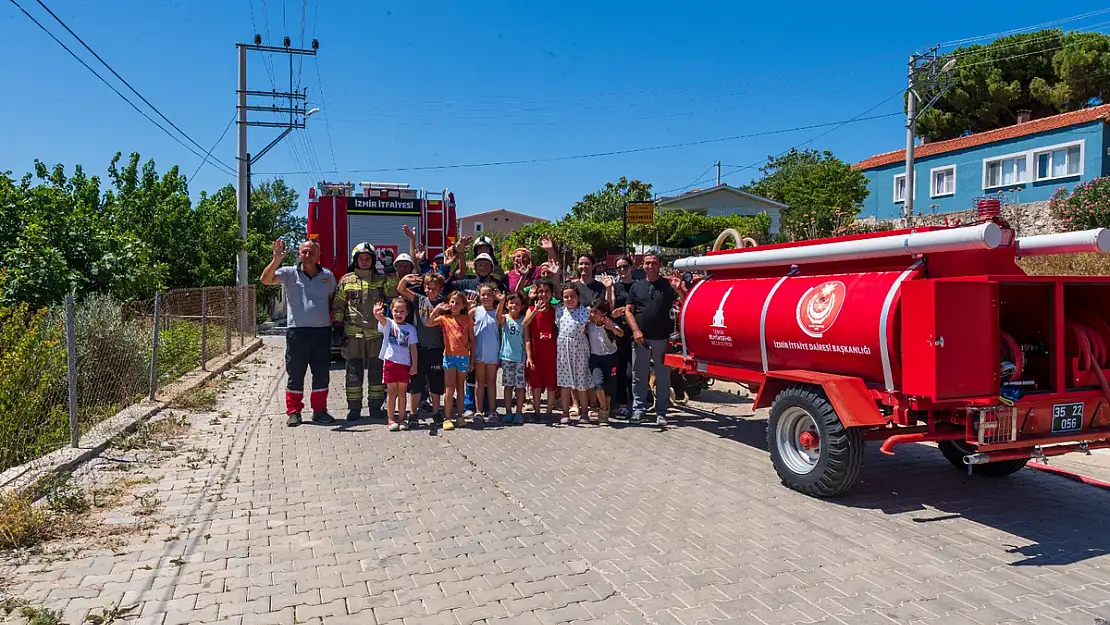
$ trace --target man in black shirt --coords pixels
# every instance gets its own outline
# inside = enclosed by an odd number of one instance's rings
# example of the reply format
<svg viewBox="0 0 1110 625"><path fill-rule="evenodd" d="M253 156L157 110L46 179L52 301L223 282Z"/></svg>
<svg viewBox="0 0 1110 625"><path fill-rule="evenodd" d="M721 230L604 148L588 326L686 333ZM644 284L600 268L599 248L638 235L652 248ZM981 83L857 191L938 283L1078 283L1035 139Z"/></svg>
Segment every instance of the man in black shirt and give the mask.
<svg viewBox="0 0 1110 625"><path fill-rule="evenodd" d="M634 424L642 420L646 405L651 364L654 360L656 424L661 427L667 426L666 414L669 403L670 371L664 362L670 336L674 330L674 321L671 315L675 302L685 295L685 286L677 277L669 280L660 275L661 263L658 253L648 252L643 261L645 280L633 282L625 310L625 317L633 336L633 413L631 419Z"/></svg>

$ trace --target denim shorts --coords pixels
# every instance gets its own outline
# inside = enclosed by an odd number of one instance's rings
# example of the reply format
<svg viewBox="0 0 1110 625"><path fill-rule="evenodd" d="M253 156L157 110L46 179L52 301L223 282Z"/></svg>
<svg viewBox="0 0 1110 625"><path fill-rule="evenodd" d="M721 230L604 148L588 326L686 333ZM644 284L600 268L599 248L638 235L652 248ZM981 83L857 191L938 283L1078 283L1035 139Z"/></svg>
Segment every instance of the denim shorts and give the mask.
<svg viewBox="0 0 1110 625"><path fill-rule="evenodd" d="M470 364L470 356L447 355L445 354L443 358L443 369L448 370L453 369L462 372L467 372Z"/></svg>

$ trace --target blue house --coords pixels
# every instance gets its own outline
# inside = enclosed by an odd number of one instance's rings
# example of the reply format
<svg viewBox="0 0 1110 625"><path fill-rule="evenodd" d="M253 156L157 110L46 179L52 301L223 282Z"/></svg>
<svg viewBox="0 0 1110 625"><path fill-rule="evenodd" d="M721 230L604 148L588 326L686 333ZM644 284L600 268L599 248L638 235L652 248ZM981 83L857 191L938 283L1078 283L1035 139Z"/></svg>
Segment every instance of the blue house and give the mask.
<svg viewBox="0 0 1110 625"><path fill-rule="evenodd" d="M1013 204L1048 200L1059 187L1070 189L1080 182L1110 174L1110 135L1105 124L1110 117L1110 105L1103 105L1035 120L1021 119L1012 126L938 142L921 144L915 148L914 214L944 213L975 208L975 198L994 196ZM905 195L905 149L869 157L855 166L867 175L869 193L860 216L886 219L902 217Z"/></svg>

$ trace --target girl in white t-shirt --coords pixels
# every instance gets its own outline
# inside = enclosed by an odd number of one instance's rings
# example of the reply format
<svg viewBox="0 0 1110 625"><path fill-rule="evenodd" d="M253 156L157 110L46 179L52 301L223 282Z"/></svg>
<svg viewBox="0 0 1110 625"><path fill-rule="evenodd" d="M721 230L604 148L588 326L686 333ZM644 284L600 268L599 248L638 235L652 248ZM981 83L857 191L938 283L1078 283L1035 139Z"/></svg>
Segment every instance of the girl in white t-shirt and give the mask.
<svg viewBox="0 0 1110 625"><path fill-rule="evenodd" d="M387 415L390 431L407 430L406 397L410 376L417 374L417 332L414 326L405 322L408 311L408 302L403 298L398 297L393 299L390 311L392 318L388 319L384 316L385 304L380 302L375 305L374 314L378 322L378 330L383 336L379 357L383 362L383 382L387 387Z"/></svg>
<svg viewBox="0 0 1110 625"><path fill-rule="evenodd" d="M610 403L616 392L618 359L616 338L624 335L623 330L615 323L610 314L612 307L609 300L604 298L597 298L590 306L589 323L586 331L590 348L589 365L591 376L591 388L596 396L600 411L597 416L600 426L608 425L609 417ZM591 414L591 422L595 415Z"/></svg>

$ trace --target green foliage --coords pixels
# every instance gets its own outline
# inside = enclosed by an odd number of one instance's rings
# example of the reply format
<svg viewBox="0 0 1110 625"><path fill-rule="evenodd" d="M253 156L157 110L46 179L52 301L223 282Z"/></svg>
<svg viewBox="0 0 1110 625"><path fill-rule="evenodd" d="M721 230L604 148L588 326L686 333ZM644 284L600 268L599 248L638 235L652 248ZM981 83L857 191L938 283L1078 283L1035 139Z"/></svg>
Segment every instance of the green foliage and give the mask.
<svg viewBox="0 0 1110 625"><path fill-rule="evenodd" d="M1064 33L1059 28L998 38L990 44L961 47L951 52L960 60L953 72L954 86L920 117L917 123L918 135L932 142L1013 125L1019 110L1030 110L1035 118L1081 109L1093 103L1104 103L1110 90L1110 36L1101 33L1085 32Z"/></svg>
<svg viewBox="0 0 1110 625"><path fill-rule="evenodd" d="M160 383L167 383L175 379L197 367L199 363L201 340L201 328L198 322L182 320L174 320L167 326L163 326L159 339L158 370Z"/></svg>
<svg viewBox="0 0 1110 625"><path fill-rule="evenodd" d="M65 407L67 395L65 377L67 363L63 328L44 310L35 311L25 304L14 307L0 308L0 424L0 470L19 464L53 449L68 439L68 415Z"/></svg>
<svg viewBox="0 0 1110 625"><path fill-rule="evenodd" d="M689 248L711 243L725 228L735 228L744 236L751 236L761 243L769 240L770 219L765 213L755 216L740 216L736 215L709 217L685 211L656 211L654 226L629 225L628 244L655 244L657 230L660 247ZM530 250L536 263L543 263L547 258L540 245L541 238L548 237L557 242L564 256L559 262L565 264L576 255L585 253L619 252L623 242L622 221L599 222L565 219L555 223L539 222L522 227L507 238L509 250L524 246Z"/></svg>
<svg viewBox="0 0 1110 625"><path fill-rule="evenodd" d="M76 344L78 405L83 412L80 417L82 424L96 423L106 413L111 414L121 407L132 403L136 397L148 391L151 331L138 323L119 300L107 294L94 294L75 308L74 325ZM64 310L58 310L54 315L60 324L64 318Z"/></svg>
<svg viewBox="0 0 1110 625"><path fill-rule="evenodd" d="M1066 224L1068 230L1081 230L1105 227L1110 227L1110 177L1099 177L1076 185L1070 192L1065 188L1058 189L1053 195L1050 202L1050 211Z"/></svg>
<svg viewBox="0 0 1110 625"><path fill-rule="evenodd" d="M576 202L567 218L585 222L601 222L622 221L625 204L630 201L652 201L652 195L651 191L652 185L635 179L630 181L623 175L616 183L608 182L601 190L585 195L581 201Z"/></svg>
<svg viewBox="0 0 1110 625"><path fill-rule="evenodd" d="M866 175L826 151L792 149L788 154L770 158L761 169L762 177L743 188L748 192L785 204L790 208L783 210L780 229L790 239L808 239L832 236L852 224L859 213L868 194Z"/></svg>
<svg viewBox="0 0 1110 625"><path fill-rule="evenodd" d="M35 308L59 303L70 292L80 299L91 293L109 293L124 300L147 299L158 289L234 285L235 257L240 245L235 189L229 184L210 195L203 193L195 206L191 202L186 181L175 166L160 176L152 159L140 164L140 155L134 152L124 164L118 152L108 168L109 186L102 192L99 178L86 176L79 165L69 177L60 163L51 169L35 160L33 173L16 182L8 172L0 172L0 305L30 304ZM297 194L279 178L254 188L248 230L252 280L257 280L271 256L270 246L275 238L298 239L305 231L305 220L297 205ZM265 298L273 289L259 291Z"/></svg>

